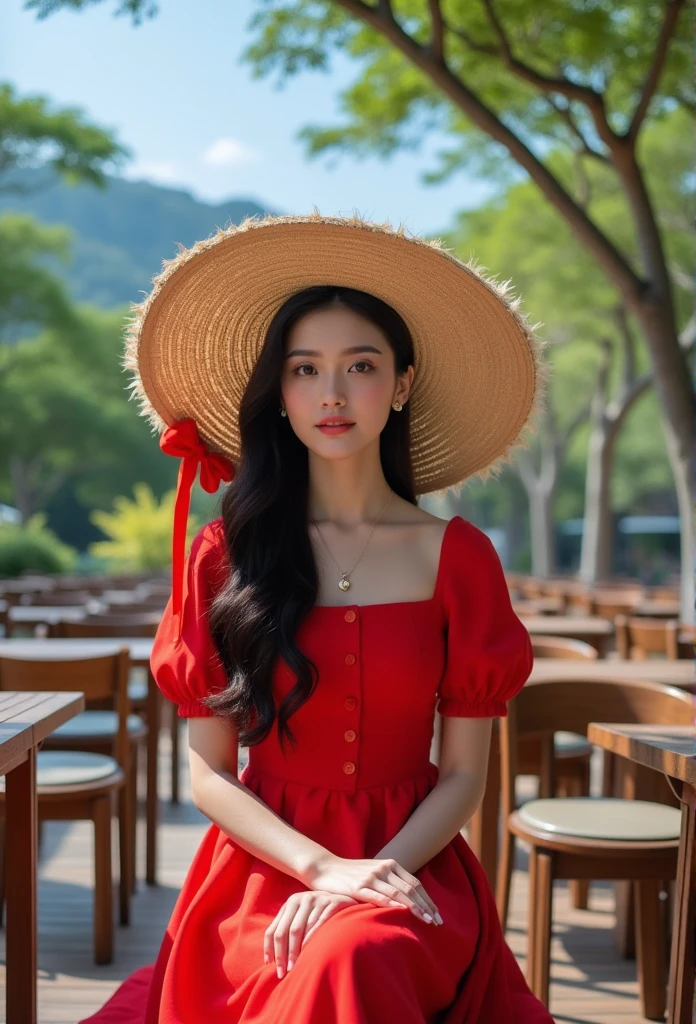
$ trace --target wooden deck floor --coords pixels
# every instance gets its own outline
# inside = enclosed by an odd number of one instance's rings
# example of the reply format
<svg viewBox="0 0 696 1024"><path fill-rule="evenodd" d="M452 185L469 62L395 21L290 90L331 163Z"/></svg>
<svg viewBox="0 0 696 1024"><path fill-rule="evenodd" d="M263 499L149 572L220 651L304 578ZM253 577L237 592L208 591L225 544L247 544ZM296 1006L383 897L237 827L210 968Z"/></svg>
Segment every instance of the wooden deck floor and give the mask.
<svg viewBox="0 0 696 1024"><path fill-rule="evenodd" d="M159 886L151 889L142 882L132 904L132 925L117 928L114 962L107 967L96 967L92 961L92 898L91 894L92 838L89 824L50 823L45 826L41 855L39 894L39 1024L74 1024L101 1006L123 978L138 966L153 962L181 883L206 826L206 820L189 802L186 775L184 770L183 802L177 808L165 801L162 815ZM590 911L574 911L569 905L566 883L557 883L554 899L555 917L552 963L551 1011L558 1024L641 1024L644 1020L639 1010L635 961L622 960L615 950L613 936L613 891L608 883L595 883L590 890ZM523 852L514 878L508 942L524 966L526 935L527 877ZM162 760L162 794L168 794L167 755ZM0 1014L4 1013L4 967L0 967ZM144 857L144 836L139 835L139 861ZM0 931L0 953L4 956L4 931ZM118 851L114 845L114 865Z"/></svg>

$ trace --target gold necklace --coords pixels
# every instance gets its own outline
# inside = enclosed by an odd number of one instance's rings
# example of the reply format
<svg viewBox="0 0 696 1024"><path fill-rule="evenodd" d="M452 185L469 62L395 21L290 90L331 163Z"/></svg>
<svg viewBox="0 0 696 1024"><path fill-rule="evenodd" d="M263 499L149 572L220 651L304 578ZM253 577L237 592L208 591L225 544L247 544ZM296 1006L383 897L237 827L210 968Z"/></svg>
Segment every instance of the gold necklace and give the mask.
<svg viewBox="0 0 696 1024"><path fill-rule="evenodd" d="M373 523L365 543L358 557L350 569L344 572L340 568L319 528L318 524L315 520L311 520L317 531L327 551L341 574L341 578L338 582L339 589L344 592L348 590L351 584L348 578L360 560L365 551L370 540L375 527L381 518L393 496L393 491L390 491L390 495L377 518Z"/></svg>

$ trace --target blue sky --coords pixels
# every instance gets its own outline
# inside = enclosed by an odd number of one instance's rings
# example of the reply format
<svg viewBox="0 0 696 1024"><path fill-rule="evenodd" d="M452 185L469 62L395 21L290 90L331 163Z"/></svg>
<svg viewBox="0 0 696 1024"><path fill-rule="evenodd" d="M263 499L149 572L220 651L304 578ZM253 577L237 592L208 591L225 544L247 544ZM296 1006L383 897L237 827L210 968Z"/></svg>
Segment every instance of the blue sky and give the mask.
<svg viewBox="0 0 696 1024"><path fill-rule="evenodd" d="M160 15L136 28L128 17L115 17L116 0L109 0L78 13L66 10L41 21L24 8L24 0L4 0L0 17L0 63L2 79L10 81L21 95L45 94L57 107L81 107L88 119L114 132L118 140L132 150L134 158L120 173L187 189L202 200L213 201L242 197L254 199L285 213L304 213L316 205L323 214L344 215L354 211L376 220L402 221L415 233L436 233L449 227L456 210L479 204L487 195L486 187L461 175L440 187L421 184L419 174L435 165L433 155L445 139L430 136L422 153L407 151L385 161L332 154L309 160L296 134L306 124L335 124L340 118L338 94L358 70L346 57L334 61L330 74L303 72L279 90L276 78L254 80L241 55L251 38L247 25L259 0L160 0Z"/></svg>

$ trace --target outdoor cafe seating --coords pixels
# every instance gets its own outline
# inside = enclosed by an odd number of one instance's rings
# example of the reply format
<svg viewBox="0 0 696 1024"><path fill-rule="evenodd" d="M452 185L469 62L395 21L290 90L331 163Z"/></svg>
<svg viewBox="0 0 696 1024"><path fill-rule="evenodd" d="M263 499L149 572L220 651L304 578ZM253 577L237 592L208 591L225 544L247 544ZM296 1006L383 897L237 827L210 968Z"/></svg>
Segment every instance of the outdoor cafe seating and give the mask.
<svg viewBox="0 0 696 1024"><path fill-rule="evenodd" d="M665 957L668 924L660 894L675 876L680 814L667 786L651 794L650 815L626 781L632 774L607 752L600 778L601 793L591 793L592 764L599 752L587 739L588 722L689 722L693 706L688 682L693 664L693 633L674 619L620 613L606 618L601 615L659 600L659 594L633 586L586 588L573 581L527 579L519 574L507 580L530 632L537 667L548 663L560 678L531 680L511 706L509 718L495 723L487 796L491 806L470 823L468 838L495 886L500 919L507 923L516 841L530 847L527 975L534 991L548 1003L552 968L549 954L553 921L550 891L554 878L569 882L569 906L582 913L591 907L592 881L630 878L635 886L635 913L627 915L617 898L617 928L635 929L636 968L641 1012L650 1019L662 1019L667 991ZM168 735L170 797L179 800L182 755L176 709L158 693L154 715L147 667L135 667L127 653L91 655L82 643L152 640L169 590L162 579L101 577L99 587L76 577L66 587L29 577L26 590L20 581L0 581L8 644L31 644L30 653L15 657L0 645L0 690L81 690L87 709L47 737L38 756L39 820L85 819L94 823L92 959L98 964L109 964L120 954L112 905L111 819L119 825L118 920L123 927L132 919L132 901L138 899L136 832L139 778L146 766L145 824L148 848L146 881L155 882L155 838L160 825L157 768L162 735ZM602 838L596 836L599 808L618 798L628 810L605 822ZM518 805L515 797L518 778L537 780L536 798ZM678 689L659 684L669 663L683 665ZM41 654L41 643L75 644L63 659ZM658 820L663 833L657 838L645 831ZM496 831L502 822L502 839L491 839L491 813ZM617 953L630 953L630 940L622 947L617 937ZM641 676L634 680L625 675L629 665Z"/></svg>
<svg viewBox="0 0 696 1024"><path fill-rule="evenodd" d="M666 936L660 897L663 885L676 877L681 815L665 786L663 802L621 799L608 794L590 798L543 796L554 791L554 758L547 757L544 763L548 776L538 798L516 806L515 783L520 770L519 748L526 738L534 737L548 747L557 728L586 733L591 721L651 724L692 725L694 704L689 694L651 682L620 682L609 679L575 682L564 680L539 682L525 687L509 705L509 715L501 721L502 796L505 827L497 884L497 902L501 921L507 922L515 838L530 847L529 871L530 879L527 976L533 991L548 1005L554 879L627 879L635 883L637 964L642 1014L650 1020L662 1020L666 1004Z"/></svg>
<svg viewBox="0 0 696 1024"><path fill-rule="evenodd" d="M62 660L36 659L0 655L0 691L83 691L87 705L110 703L117 720L117 728L108 747L97 750L79 744L79 735L63 746L39 751L37 758L38 815L40 821L90 820L94 827L94 904L93 953L95 964L107 964L112 962L114 938L111 839L112 816L117 809L119 828L119 898L121 923L128 923L132 888L132 853L135 821L133 743L128 733L128 706L127 685L129 665L128 649L124 648L109 655ZM0 891L4 894L4 871L0 871ZM2 847L11 839L3 828ZM0 793L0 811L5 802Z"/></svg>

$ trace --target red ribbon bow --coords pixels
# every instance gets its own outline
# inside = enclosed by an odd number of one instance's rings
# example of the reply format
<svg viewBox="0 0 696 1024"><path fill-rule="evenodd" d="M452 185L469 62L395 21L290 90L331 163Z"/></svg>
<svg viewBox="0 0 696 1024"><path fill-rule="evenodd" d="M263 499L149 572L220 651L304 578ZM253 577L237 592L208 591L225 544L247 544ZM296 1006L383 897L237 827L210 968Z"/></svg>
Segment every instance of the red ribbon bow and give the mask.
<svg viewBox="0 0 696 1024"><path fill-rule="evenodd" d="M186 554L186 532L190 508L191 492L200 464L200 486L208 493L215 493L222 482L230 482L235 474L235 465L224 456L207 450L198 433L195 421L190 417L176 422L164 430L160 438L160 446L163 452L182 459L179 471L175 503L172 548L172 609L177 625L177 641L181 634L181 617L183 598L183 583Z"/></svg>

